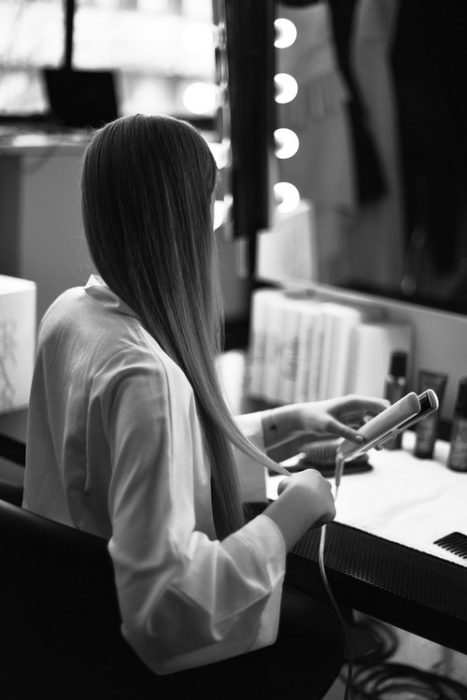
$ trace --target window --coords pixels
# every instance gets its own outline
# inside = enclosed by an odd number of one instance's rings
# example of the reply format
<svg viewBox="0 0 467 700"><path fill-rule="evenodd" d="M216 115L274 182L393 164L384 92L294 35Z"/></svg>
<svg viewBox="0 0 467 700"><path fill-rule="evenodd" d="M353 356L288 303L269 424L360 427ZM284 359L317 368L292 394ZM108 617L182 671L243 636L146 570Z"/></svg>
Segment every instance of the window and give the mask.
<svg viewBox="0 0 467 700"><path fill-rule="evenodd" d="M45 65L58 66L63 59L64 33L64 3L60 0L0 0L0 113L7 115L20 115L44 112L48 106L40 76L40 68Z"/></svg>
<svg viewBox="0 0 467 700"><path fill-rule="evenodd" d="M120 113L125 114L139 112L158 112L184 115L192 113L213 116L217 108L216 95L213 85L215 80L215 35L211 0L77 0L73 2L61 0L0 0L0 113L14 115L44 113L48 107L40 71L41 67L63 67L65 59L65 8L74 9L72 20L71 66L76 69L110 69L116 72Z"/></svg>
<svg viewBox="0 0 467 700"><path fill-rule="evenodd" d="M163 0L82 0L76 4L73 58L74 67L80 69L116 69L118 73L121 110L123 114L140 112L184 114L196 109L196 87L191 89L192 98L190 103L190 86L197 83L199 95L198 102L209 98L209 89L214 81L214 32L211 0L193 0L189 2L171 2ZM214 111L214 103L209 110L210 114Z"/></svg>

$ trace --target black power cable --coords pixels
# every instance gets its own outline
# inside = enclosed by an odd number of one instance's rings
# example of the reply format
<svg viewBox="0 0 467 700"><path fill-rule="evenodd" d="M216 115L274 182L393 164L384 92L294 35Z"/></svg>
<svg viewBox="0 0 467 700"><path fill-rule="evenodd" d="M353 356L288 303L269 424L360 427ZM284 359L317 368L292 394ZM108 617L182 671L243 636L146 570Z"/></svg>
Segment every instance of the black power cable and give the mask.
<svg viewBox="0 0 467 700"><path fill-rule="evenodd" d="M398 698L416 700L467 700L467 687L461 683L449 678L404 664L392 662L384 662L373 666L368 666L357 669L353 674L352 691L354 700L386 700Z"/></svg>
<svg viewBox="0 0 467 700"><path fill-rule="evenodd" d="M389 661L397 649L398 641L396 633L389 627L380 621L370 618L362 622L357 623L355 627L366 631L375 641L376 647L365 656L353 660L353 671L351 681L351 694L352 700L396 700L396 698L415 700L467 700L467 687L460 682L439 674L414 667L406 664Z"/></svg>

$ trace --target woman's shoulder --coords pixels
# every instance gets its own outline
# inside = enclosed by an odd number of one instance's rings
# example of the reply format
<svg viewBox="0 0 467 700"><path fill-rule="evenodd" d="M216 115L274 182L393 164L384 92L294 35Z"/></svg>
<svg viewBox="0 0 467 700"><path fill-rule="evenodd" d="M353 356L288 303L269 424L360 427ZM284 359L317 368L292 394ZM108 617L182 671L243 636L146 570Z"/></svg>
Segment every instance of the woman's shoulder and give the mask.
<svg viewBox="0 0 467 700"><path fill-rule="evenodd" d="M104 303L87 293L85 287L74 287L63 292L51 305L42 319L39 336L39 347L47 353L47 348L51 349L53 355L57 358L57 353L72 359L77 368L84 365L86 374L101 375L114 382L133 374L164 377L168 387L175 387L179 390L189 384L184 373L159 344L145 329L137 316L121 308L116 303Z"/></svg>
<svg viewBox="0 0 467 700"><path fill-rule="evenodd" d="M91 395L99 400L103 406L115 406L115 399L118 395L120 402L124 396L126 401L138 407L136 414L142 424L151 419L152 411L181 415L193 405L194 395L193 389L185 374L152 337L135 320L125 325L124 332L117 332L114 325L113 332L102 338L102 342L96 349L91 371L86 371L92 385ZM140 411L143 406L147 407L148 416L141 416Z"/></svg>

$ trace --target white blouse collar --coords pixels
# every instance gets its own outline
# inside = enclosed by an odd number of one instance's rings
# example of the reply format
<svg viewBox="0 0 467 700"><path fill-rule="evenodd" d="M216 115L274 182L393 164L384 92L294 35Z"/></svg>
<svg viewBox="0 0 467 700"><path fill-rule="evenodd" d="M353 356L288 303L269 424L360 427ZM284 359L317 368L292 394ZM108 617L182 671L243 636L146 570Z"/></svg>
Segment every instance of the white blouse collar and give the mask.
<svg viewBox="0 0 467 700"><path fill-rule="evenodd" d="M137 314L119 297L111 290L100 276L96 274L92 274L84 287L85 292L98 301L106 308L109 310L138 318Z"/></svg>

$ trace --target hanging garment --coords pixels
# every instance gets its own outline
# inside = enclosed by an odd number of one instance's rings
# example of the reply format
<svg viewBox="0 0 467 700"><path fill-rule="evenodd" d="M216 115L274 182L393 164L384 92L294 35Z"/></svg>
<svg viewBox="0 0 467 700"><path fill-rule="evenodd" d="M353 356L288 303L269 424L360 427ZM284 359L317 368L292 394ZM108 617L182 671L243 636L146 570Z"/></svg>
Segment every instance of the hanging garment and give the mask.
<svg viewBox="0 0 467 700"><path fill-rule="evenodd" d="M373 135L387 185L385 195L374 202L362 204L355 213L349 232L349 277L365 286L384 288L388 291L399 291L402 277L405 241L401 184L400 147L396 116L396 109L390 62L390 55L398 9L398 0L380 0L377 4L371 0L358 0L355 7L350 53L353 74L367 115L368 125Z"/></svg>
<svg viewBox="0 0 467 700"><path fill-rule="evenodd" d="M324 1L303 7L278 6L277 16L291 20L297 29L297 37L290 47L276 50L276 73L285 73L294 77L298 84L298 93L292 101L277 105L277 127L285 127L293 130L299 138L299 149L294 156L278 162L278 178L296 185L302 198L313 201L319 245L319 258L320 280L326 282L335 277L347 237L345 231L348 217L355 205L354 165L348 114L346 107L349 96L347 86L338 69L333 43L328 6Z"/></svg>
<svg viewBox="0 0 467 700"><path fill-rule="evenodd" d="M331 24L339 70L344 77L349 91L349 97L346 107L348 111L354 155L356 190L357 201L361 205L379 200L386 193L386 184L384 172L371 128L368 122L368 115L365 103L361 96L358 82L355 75L352 60L352 37L355 18L355 10L359 0L329 0Z"/></svg>

